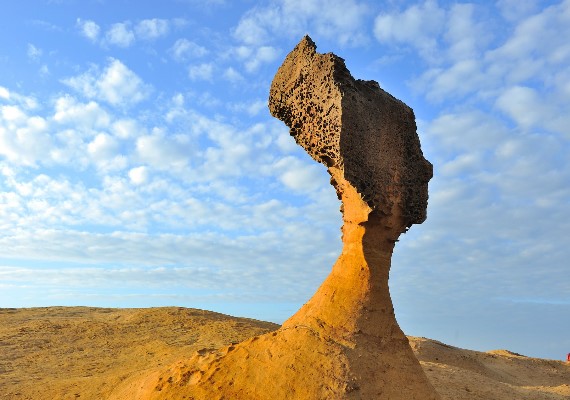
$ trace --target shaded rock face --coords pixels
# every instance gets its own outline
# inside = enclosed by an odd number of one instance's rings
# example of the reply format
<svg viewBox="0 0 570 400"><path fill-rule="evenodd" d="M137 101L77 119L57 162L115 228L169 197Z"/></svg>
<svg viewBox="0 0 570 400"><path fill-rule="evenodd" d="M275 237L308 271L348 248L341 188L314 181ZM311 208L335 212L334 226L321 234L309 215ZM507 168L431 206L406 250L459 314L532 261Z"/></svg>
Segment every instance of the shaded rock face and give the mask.
<svg viewBox="0 0 570 400"><path fill-rule="evenodd" d="M417 134L413 110L381 89L376 82L355 80L346 68L343 60L333 54L319 54L313 41L306 36L286 58L276 75L271 87L269 103L270 112L289 126L293 137L314 159L325 164L342 205L343 223L343 249L330 274L311 299L276 332L260 336L208 355L198 354L192 359L149 377L125 392L143 398L240 399L245 400L328 399L438 400L439 396L426 377L396 321L388 287L388 281L392 252L399 235L413 224L424 222L426 215L428 182L432 175L432 165L424 159Z"/></svg>

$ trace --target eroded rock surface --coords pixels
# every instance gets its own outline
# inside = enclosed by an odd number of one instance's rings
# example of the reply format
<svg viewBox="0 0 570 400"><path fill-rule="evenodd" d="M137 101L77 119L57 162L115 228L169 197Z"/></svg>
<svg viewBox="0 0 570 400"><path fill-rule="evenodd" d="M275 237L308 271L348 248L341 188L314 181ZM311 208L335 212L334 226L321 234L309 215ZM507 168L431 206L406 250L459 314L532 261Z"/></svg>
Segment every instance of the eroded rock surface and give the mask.
<svg viewBox="0 0 570 400"><path fill-rule="evenodd" d="M371 208L386 215L390 214L395 201L399 204L407 225L421 223L426 219L427 183L432 175L431 164L425 160L421 151L412 109L380 88L376 81L355 80L346 67L343 59L331 53L318 54L314 43L307 35L288 56L277 73L272 84L269 103L270 112L289 126L291 135L313 158L329 167L342 169L344 178L354 186Z"/></svg>
<svg viewBox="0 0 570 400"><path fill-rule="evenodd" d="M139 382L124 393L151 393L150 398L275 400L285 399L354 399L435 400L440 398L426 377L396 321L388 287L388 278L392 252L399 235L412 225L426 220L427 184L432 175L431 165L423 156L417 134L413 110L381 89L376 82L355 80L345 66L344 61L333 54L319 54L313 41L306 36L286 58L276 75L271 87L269 106L271 113L289 126L293 137L313 158L326 166L342 204L343 222L343 249L330 274L312 298L276 332L260 336L208 355L197 354L194 358L148 377L143 383Z"/></svg>

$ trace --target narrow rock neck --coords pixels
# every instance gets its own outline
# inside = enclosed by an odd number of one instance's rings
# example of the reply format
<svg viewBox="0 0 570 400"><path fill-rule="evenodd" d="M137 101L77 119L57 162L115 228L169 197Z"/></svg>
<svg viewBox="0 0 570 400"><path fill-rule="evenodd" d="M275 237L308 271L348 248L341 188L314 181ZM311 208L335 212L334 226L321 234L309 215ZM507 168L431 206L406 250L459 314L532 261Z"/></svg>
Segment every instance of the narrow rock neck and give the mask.
<svg viewBox="0 0 570 400"><path fill-rule="evenodd" d="M398 216L380 217L364 201L354 187L345 181L340 170L328 168L343 202L343 225L342 229L343 249L330 274L314 295L298 312L285 322L284 328L294 326L307 326L337 341L350 346L354 341L354 334L362 334L381 336L389 332L396 323L388 286L389 272L394 245L401 230L398 222Z"/></svg>

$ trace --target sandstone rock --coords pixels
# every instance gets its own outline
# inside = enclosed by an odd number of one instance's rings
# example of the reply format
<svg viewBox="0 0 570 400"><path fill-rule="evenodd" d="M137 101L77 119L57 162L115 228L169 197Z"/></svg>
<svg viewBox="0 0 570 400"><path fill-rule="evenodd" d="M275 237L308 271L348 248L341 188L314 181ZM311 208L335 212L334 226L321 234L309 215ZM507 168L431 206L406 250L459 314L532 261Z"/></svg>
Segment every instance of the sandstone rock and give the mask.
<svg viewBox="0 0 570 400"><path fill-rule="evenodd" d="M349 399L434 400L440 398L425 375L396 321L388 287L388 278L393 248L400 234L412 225L426 220L427 184L432 175L432 166L423 156L417 134L413 110L381 89L376 82L355 80L345 66L344 61L333 54L319 54L313 41L307 35L291 52L277 72L271 87L269 103L270 112L289 126L293 137L313 158L326 166L342 204L343 222L343 249L330 274L312 298L276 332L260 336L209 355L196 355L193 359L150 377L143 385L156 398L271 400L294 399Z"/></svg>
<svg viewBox="0 0 570 400"><path fill-rule="evenodd" d="M401 203L399 207L406 226L423 222L426 217L427 183L432 176L432 165L424 159L416 131L415 119L412 109L380 88L376 81L355 80L346 67L343 59L333 54L318 54L314 43L307 35L287 57L275 77L271 87L269 105L271 113L289 126L291 135L313 158L329 167L341 169L344 177L362 196L371 209L386 215L391 214L395 203Z"/></svg>

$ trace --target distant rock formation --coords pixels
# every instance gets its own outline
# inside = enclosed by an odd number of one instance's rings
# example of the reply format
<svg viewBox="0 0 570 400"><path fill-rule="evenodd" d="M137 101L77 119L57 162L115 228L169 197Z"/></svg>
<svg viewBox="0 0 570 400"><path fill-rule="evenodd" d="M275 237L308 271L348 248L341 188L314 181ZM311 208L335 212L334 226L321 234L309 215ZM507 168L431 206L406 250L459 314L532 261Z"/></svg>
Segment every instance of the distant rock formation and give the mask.
<svg viewBox="0 0 570 400"><path fill-rule="evenodd" d="M343 223L342 231L343 249L330 274L312 298L276 332L256 337L207 356L200 355L152 378L146 385L153 389L151 398L228 399L255 400L328 399L438 400L439 396L429 382L396 321L388 287L388 278L394 244L409 227L425 221L428 193L428 182L432 176L432 166L422 155L412 109L381 89L375 81L354 80L342 59L333 54L319 54L313 41L306 35L287 57L275 76L270 91L269 107L272 114L287 124L294 139L316 160L326 165L342 205Z"/></svg>

